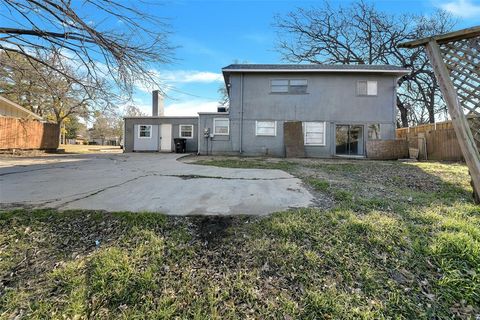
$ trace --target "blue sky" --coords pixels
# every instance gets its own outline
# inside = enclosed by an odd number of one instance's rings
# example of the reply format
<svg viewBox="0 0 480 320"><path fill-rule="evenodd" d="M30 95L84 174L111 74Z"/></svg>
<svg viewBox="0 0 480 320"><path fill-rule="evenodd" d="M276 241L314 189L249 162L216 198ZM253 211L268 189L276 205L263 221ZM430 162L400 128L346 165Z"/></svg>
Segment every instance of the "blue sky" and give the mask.
<svg viewBox="0 0 480 320"><path fill-rule="evenodd" d="M201 111L215 111L220 97L217 91L223 84L221 68L235 61L254 63L282 63L281 56L275 49L276 33L272 25L276 14L282 16L301 7L317 7L323 5L323 0L308 1L265 0L261 1L247 0L204 1L196 0L145 0L141 2L134 0L121 0L155 16L165 18L171 26L171 44L178 47L175 53L175 62L168 65L151 66L163 83L167 93L165 104L166 115L195 115ZM391 14L407 13L428 14L439 8L449 11L458 19L457 29L480 25L480 0L427 0L423 1L405 0L364 0L374 2L379 9ZM151 88L137 86L132 102L148 114L151 114ZM84 12L80 6L80 15L90 23L100 23L102 28L122 28L115 19L107 21L95 12ZM0 12L0 23L11 26L16 23L21 25L19 14L13 14L2 6ZM332 5L348 6L350 0L337 1L329 0ZM82 4L81 0L73 0L77 4ZM56 27L51 25L47 29Z"/></svg>
<svg viewBox="0 0 480 320"><path fill-rule="evenodd" d="M170 1L159 6L155 5L148 9L158 10L158 15L169 18L173 32L171 38L172 44L180 46L176 51L177 60L174 64L158 67L160 76L173 89L168 91L168 97L165 101L167 115L194 115L199 111L215 111L219 97L217 90L222 83L221 68L236 60L252 63L282 63L280 54L274 50L276 37L272 24L274 15L283 15L299 7L321 6L323 1L188 1ZM458 29L480 24L480 1L458 0L411 1L384 0L375 2L378 8L390 13L414 12L427 14L438 8L446 9L458 18ZM135 102L145 112L150 113L150 95L145 89L136 91ZM348 5L348 1L331 1L332 4Z"/></svg>

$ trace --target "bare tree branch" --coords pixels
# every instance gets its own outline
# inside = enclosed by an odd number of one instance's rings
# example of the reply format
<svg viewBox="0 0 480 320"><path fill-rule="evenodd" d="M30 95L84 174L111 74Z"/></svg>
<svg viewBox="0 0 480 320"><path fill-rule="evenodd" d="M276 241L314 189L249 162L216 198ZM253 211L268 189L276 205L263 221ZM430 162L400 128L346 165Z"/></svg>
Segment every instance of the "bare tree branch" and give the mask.
<svg viewBox="0 0 480 320"><path fill-rule="evenodd" d="M442 104L443 100L438 98L439 89L425 53L421 50L410 50L400 49L396 46L401 42L423 37L432 34L444 33L451 29L455 23L449 15L442 11L438 11L427 17L419 15L391 15L376 9L373 3L360 0L353 3L348 7L332 7L328 2L324 2L322 7L306 9L298 9L283 16L276 16L274 22L278 36L277 49L286 61L298 63L302 62L340 64L389 64L402 66L411 69L411 73L399 79L399 94L397 98L397 104L400 114L400 121L402 126L407 126L411 123L417 123L425 120L424 114L428 114L427 121L435 121L435 115L443 109Z"/></svg>

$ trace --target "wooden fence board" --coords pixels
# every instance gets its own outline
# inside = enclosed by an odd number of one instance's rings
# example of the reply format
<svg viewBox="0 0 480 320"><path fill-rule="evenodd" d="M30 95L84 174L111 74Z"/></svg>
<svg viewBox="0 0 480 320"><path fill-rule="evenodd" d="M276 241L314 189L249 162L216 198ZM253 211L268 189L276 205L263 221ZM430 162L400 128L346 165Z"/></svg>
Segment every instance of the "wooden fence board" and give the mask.
<svg viewBox="0 0 480 320"><path fill-rule="evenodd" d="M443 130L433 130L426 133L427 147L427 154L429 160L437 160L458 161L462 161L463 157L462 152L458 143L454 129L445 129Z"/></svg>
<svg viewBox="0 0 480 320"><path fill-rule="evenodd" d="M50 123L44 123L34 120L28 120L6 117L0 117L0 150L17 149L57 149L59 142L59 129L58 125Z"/></svg>

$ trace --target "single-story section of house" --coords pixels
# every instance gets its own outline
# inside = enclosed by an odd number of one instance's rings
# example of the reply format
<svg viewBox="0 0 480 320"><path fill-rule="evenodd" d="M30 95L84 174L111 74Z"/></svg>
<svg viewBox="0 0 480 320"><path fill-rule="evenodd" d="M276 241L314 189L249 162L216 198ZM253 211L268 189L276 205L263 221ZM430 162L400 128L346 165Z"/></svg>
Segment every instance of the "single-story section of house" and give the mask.
<svg viewBox="0 0 480 320"><path fill-rule="evenodd" d="M124 120L124 152L138 152L142 151L165 152L172 152L174 149L174 138L182 138L186 139L186 152L195 154L198 150L198 117L174 117L164 116L164 112L163 99L158 90L152 92L152 116L126 117Z"/></svg>
<svg viewBox="0 0 480 320"><path fill-rule="evenodd" d="M265 155L283 157L296 149L298 156L317 157L333 157L338 156L367 157L367 143L375 140L378 151L379 141L395 139L396 102L397 79L410 71L400 67L385 65L332 65L310 64L299 65L271 64L233 64L222 69L230 103L228 109L219 112L199 113L197 117L163 117L163 105L159 104L158 92L154 92L153 117L125 117L125 151L173 151L172 140L177 137L187 138L187 152L196 152L200 154L228 154Z"/></svg>

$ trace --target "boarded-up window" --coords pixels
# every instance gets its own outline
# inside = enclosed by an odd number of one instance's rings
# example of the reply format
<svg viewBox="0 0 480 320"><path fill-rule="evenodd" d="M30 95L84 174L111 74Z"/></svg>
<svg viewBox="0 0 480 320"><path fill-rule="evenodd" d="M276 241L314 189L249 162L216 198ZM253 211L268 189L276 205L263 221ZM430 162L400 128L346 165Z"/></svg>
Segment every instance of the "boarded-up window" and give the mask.
<svg viewBox="0 0 480 320"><path fill-rule="evenodd" d="M151 138L151 131L152 125L139 125L139 135L138 133L139 138Z"/></svg>
<svg viewBox="0 0 480 320"><path fill-rule="evenodd" d="M299 94L303 94L307 93L308 83L306 79L275 79L271 81L271 93L284 93Z"/></svg>
<svg viewBox="0 0 480 320"><path fill-rule="evenodd" d="M185 138L189 139L193 138L193 125L180 125L180 138Z"/></svg>
<svg viewBox="0 0 480 320"><path fill-rule="evenodd" d="M229 119L227 118L215 118L214 121L214 134L217 135L229 135Z"/></svg>
<svg viewBox="0 0 480 320"><path fill-rule="evenodd" d="M357 94L360 96L376 96L377 94L377 81L358 81L357 84Z"/></svg>
<svg viewBox="0 0 480 320"><path fill-rule="evenodd" d="M304 122L303 125L304 137L304 141L305 145L310 145L325 146L325 129L326 125L325 122Z"/></svg>
<svg viewBox="0 0 480 320"><path fill-rule="evenodd" d="M276 121L256 121L256 135L259 136L276 136Z"/></svg>
<svg viewBox="0 0 480 320"><path fill-rule="evenodd" d="M368 139L371 140L380 140L381 138L380 128L380 124L370 124L368 127Z"/></svg>

